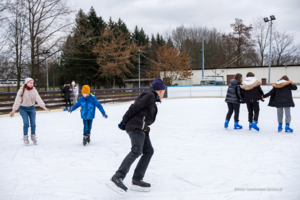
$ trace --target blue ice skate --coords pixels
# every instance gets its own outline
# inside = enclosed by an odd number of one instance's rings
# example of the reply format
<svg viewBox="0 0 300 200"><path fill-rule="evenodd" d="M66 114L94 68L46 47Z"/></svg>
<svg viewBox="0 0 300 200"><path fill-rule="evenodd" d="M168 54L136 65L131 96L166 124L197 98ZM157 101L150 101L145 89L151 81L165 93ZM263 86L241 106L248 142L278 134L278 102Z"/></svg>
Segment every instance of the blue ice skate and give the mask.
<svg viewBox="0 0 300 200"><path fill-rule="evenodd" d="M67 107L62 111L68 111L68 107Z"/></svg>
<svg viewBox="0 0 300 200"><path fill-rule="evenodd" d="M234 125L234 129L242 129L243 127L242 126L237 123L239 122L235 122Z"/></svg>
<svg viewBox="0 0 300 200"><path fill-rule="evenodd" d="M278 132L281 132L283 130L282 125L283 124L279 124L278 127Z"/></svg>
<svg viewBox="0 0 300 200"><path fill-rule="evenodd" d="M292 130L289 126L289 124L286 124L285 128L285 132L293 132L293 128Z"/></svg>
<svg viewBox="0 0 300 200"><path fill-rule="evenodd" d="M257 121L254 121L252 125L252 128L258 131L260 130L258 126L257 125Z"/></svg>
<svg viewBox="0 0 300 200"><path fill-rule="evenodd" d="M253 129L252 128L253 123L251 122L249 122L249 130Z"/></svg>
<svg viewBox="0 0 300 200"><path fill-rule="evenodd" d="M224 126L226 128L228 128L229 121L227 120L226 119Z"/></svg>

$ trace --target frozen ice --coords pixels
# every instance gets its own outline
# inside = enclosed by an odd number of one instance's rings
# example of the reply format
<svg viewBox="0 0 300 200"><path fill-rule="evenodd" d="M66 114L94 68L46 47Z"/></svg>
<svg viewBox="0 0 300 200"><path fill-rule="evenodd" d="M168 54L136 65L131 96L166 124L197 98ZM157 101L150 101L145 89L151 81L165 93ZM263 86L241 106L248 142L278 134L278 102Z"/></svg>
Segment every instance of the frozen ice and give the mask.
<svg viewBox="0 0 300 200"><path fill-rule="evenodd" d="M162 103L158 105L158 115L156 121L151 127L150 139L155 150L144 180L152 185L150 193L142 193L129 190L125 196L120 195L108 188L106 184L115 172L130 149L130 141L126 132L118 129L117 125L130 104L103 105L109 119L103 118L100 112L96 111L96 117L93 122L91 137L91 143L83 146L82 142L83 124L80 116L79 109L70 114L65 112L38 113L36 117L38 144L23 145L22 136L23 124L20 115L13 118L5 117L0 118L0 200L40 200L127 199L209 199L252 200L258 199L269 200L300 200L300 110L300 99L294 99L296 107L291 109L292 117L291 127L295 133L277 132L277 109L266 106L268 101L260 104L259 126L261 131L248 130L247 109L245 104L241 104L240 120L243 130L233 130L233 115L227 130L223 127L227 110L227 106L223 98L187 98L185 99L164 99ZM132 176L136 161L124 181L125 185L130 189Z"/></svg>

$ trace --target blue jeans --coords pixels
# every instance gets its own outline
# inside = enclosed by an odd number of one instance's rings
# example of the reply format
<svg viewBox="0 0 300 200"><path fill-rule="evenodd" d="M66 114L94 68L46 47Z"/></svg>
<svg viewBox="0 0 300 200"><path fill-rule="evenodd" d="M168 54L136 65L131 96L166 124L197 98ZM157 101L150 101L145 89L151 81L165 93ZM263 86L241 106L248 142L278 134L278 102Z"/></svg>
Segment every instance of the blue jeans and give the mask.
<svg viewBox="0 0 300 200"><path fill-rule="evenodd" d="M23 125L24 123L23 129L23 133L24 135L28 135L29 121L30 119L31 133L31 134L35 134L36 128L36 111L34 106L26 107L20 106L19 111L20 109L20 115L22 116L23 120Z"/></svg>
<svg viewBox="0 0 300 200"><path fill-rule="evenodd" d="M91 132L92 124L93 120L83 120L84 127L83 131L83 135L87 136L85 135L90 134L91 134Z"/></svg>

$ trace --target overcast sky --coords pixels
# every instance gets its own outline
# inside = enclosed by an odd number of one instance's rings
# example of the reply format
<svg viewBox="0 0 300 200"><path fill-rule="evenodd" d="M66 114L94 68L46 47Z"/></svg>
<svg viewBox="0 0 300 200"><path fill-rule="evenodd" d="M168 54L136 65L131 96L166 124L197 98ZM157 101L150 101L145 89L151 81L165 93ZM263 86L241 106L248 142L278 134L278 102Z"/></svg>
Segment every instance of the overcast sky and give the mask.
<svg viewBox="0 0 300 200"><path fill-rule="evenodd" d="M168 30L176 27L182 24L186 26L198 25L210 28L215 27L218 31L226 32L230 32L230 23L234 23L235 18L241 18L246 25L251 24L253 19L260 16L267 17L274 14L276 18L275 22L278 30L294 34L297 43L300 43L300 0L207 0L203 1L199 0L74 0L74 5L77 10L82 9L87 13L92 5L99 16L103 17L106 22L110 16L116 21L120 18L126 23L129 30L133 30L135 26L142 27L149 36L158 32L163 34Z"/></svg>

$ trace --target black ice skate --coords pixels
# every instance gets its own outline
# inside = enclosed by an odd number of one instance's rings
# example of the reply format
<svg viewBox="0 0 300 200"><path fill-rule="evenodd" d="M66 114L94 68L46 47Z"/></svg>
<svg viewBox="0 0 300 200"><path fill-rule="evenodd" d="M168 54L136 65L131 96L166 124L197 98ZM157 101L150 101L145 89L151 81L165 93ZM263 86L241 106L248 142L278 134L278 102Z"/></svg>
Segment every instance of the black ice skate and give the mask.
<svg viewBox="0 0 300 200"><path fill-rule="evenodd" d="M86 144L88 140L88 136L83 136L83 145L87 145Z"/></svg>
<svg viewBox="0 0 300 200"><path fill-rule="evenodd" d="M142 180L132 180L132 183L131 190L145 192L149 192L151 188L151 184L147 183Z"/></svg>
<svg viewBox="0 0 300 200"><path fill-rule="evenodd" d="M127 189L127 188L123 183L123 182L122 178L118 178L114 175L111 179L106 185L113 190L122 195L124 195L126 193Z"/></svg>
<svg viewBox="0 0 300 200"><path fill-rule="evenodd" d="M91 134L86 135L88 136L87 141L89 144L90 142L90 136Z"/></svg>

